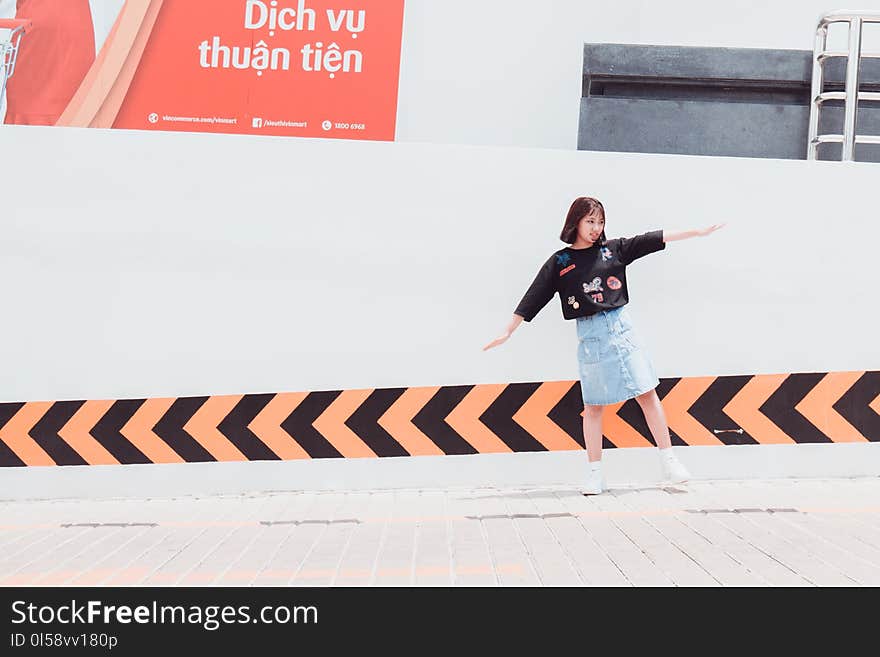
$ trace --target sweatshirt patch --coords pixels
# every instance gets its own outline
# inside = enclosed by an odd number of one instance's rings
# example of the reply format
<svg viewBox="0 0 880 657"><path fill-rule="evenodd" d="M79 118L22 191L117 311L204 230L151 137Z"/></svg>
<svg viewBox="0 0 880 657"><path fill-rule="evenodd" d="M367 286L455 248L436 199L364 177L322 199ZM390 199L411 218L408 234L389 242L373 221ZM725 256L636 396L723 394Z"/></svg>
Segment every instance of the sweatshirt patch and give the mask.
<svg viewBox="0 0 880 657"><path fill-rule="evenodd" d="M586 295L593 292L600 292L604 290L601 284L601 277L594 277L590 283L583 283L583 290Z"/></svg>
<svg viewBox="0 0 880 657"><path fill-rule="evenodd" d="M572 264L567 267L566 267L559 272L559 276L562 276L572 270L576 268L575 264Z"/></svg>

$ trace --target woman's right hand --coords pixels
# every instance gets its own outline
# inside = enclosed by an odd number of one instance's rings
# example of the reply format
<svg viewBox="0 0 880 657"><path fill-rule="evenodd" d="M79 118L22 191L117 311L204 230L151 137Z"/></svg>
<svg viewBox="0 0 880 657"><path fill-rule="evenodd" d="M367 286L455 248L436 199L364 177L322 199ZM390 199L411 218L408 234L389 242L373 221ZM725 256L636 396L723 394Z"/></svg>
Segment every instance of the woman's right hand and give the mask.
<svg viewBox="0 0 880 657"><path fill-rule="evenodd" d="M483 347L483 351L487 350L500 345L506 342L523 320L524 318L517 314L513 314L512 318L507 327L506 331L501 335Z"/></svg>
<svg viewBox="0 0 880 657"><path fill-rule="evenodd" d="M510 333L505 333L495 339L482 348L483 352L487 350L500 345L507 341L510 336Z"/></svg>

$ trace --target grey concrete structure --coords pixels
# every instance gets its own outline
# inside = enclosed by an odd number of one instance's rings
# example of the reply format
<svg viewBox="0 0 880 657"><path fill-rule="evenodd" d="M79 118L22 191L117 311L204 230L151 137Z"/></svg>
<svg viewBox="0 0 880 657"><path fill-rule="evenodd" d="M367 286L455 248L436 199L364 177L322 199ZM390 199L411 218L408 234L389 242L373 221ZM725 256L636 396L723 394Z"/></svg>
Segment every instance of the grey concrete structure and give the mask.
<svg viewBox="0 0 880 657"><path fill-rule="evenodd" d="M583 80L578 143L579 150L806 159L810 109L811 51L680 47L611 44L586 44L584 48ZM858 134L880 134L880 103L862 103L859 108L857 130ZM820 133L842 133L843 102L828 102L821 115ZM880 91L880 60L864 60L861 68L862 90ZM843 90L845 60L832 60L825 66L826 90ZM857 146L856 160L880 162L880 146ZM828 144L820 150L820 159L840 159L840 146Z"/></svg>

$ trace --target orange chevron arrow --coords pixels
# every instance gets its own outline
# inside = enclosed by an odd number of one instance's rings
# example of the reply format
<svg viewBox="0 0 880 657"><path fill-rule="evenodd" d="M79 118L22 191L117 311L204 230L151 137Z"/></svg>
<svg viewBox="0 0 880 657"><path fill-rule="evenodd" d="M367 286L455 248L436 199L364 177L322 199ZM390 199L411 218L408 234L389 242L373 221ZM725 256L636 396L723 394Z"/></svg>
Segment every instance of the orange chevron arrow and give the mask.
<svg viewBox="0 0 880 657"><path fill-rule="evenodd" d="M86 401L57 433L64 440L90 465L118 465L119 461L99 442L89 432L106 413L113 404L114 400L102 400L98 401Z"/></svg>
<svg viewBox="0 0 880 657"><path fill-rule="evenodd" d="M667 394L662 401L662 405L666 413L669 427L688 445L724 445L719 439L693 417L688 411L699 398L718 377L704 377L682 378Z"/></svg>
<svg viewBox="0 0 880 657"><path fill-rule="evenodd" d="M344 423L363 403L375 389L344 390L312 424L336 450L346 458L371 457L377 457L374 451L355 433Z"/></svg>
<svg viewBox="0 0 880 657"><path fill-rule="evenodd" d="M654 445L622 418L618 414L618 412L625 402L621 402L614 404L605 406L603 411L602 420L603 435L617 447L650 447Z"/></svg>
<svg viewBox="0 0 880 657"><path fill-rule="evenodd" d="M177 398L153 398L145 401L132 416L126 424L120 429L120 433L148 458L154 463L181 463L185 460L178 454L152 430L174 403Z"/></svg>
<svg viewBox="0 0 880 657"><path fill-rule="evenodd" d="M478 419L506 388L508 384L485 384L475 385L472 389L450 413L445 420L462 438L468 442L480 453L512 452L511 448L506 444Z"/></svg>
<svg viewBox="0 0 880 657"><path fill-rule="evenodd" d="M280 426L299 404L307 397L309 393L280 393L275 396L254 418L247 427L261 440L282 460L309 459L310 455Z"/></svg>
<svg viewBox="0 0 880 657"><path fill-rule="evenodd" d="M433 397L441 387L431 387L409 388L394 402L376 422L386 431L412 456L431 455L444 455L443 451L411 421L414 417Z"/></svg>
<svg viewBox="0 0 880 657"><path fill-rule="evenodd" d="M583 448L555 423L548 416L550 412L571 389L573 384L570 380L569 381L545 382L533 393L513 416L513 420L537 440L548 450L582 450Z"/></svg>
<svg viewBox="0 0 880 657"><path fill-rule="evenodd" d="M47 412L54 402L31 402L23 405L19 410L0 430L0 441L4 442L18 457L26 465L57 465L54 461L34 439L30 437L29 432L34 426Z"/></svg>
<svg viewBox="0 0 880 657"><path fill-rule="evenodd" d="M244 395L210 396L182 428L218 461L248 461L247 457L227 438L219 431L218 426L239 402Z"/></svg>
<svg viewBox="0 0 880 657"><path fill-rule="evenodd" d="M762 444L792 444L796 442L758 410L774 392L778 389L788 376L786 373L777 375L756 375L733 397L723 409L725 413L758 442Z"/></svg>
<svg viewBox="0 0 880 657"><path fill-rule="evenodd" d="M868 442L868 439L864 436L832 407L854 384L865 372L834 372L826 374L823 378L794 408L834 442Z"/></svg>

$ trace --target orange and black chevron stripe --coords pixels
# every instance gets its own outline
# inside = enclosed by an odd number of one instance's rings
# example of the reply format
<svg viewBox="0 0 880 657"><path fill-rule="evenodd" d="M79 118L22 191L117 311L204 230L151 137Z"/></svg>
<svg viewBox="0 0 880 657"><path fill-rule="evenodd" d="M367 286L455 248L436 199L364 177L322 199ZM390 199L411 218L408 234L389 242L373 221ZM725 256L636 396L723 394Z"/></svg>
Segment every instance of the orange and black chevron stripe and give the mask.
<svg viewBox="0 0 880 657"><path fill-rule="evenodd" d="M344 458L583 450L581 393L579 381L548 382L169 398L11 403L0 404L0 466L86 465ZM677 378L663 379L657 389L665 409L674 445L703 445L880 442L880 371L841 372ZM603 427L605 447L648 447L654 443L637 402L632 400L606 408Z"/></svg>

